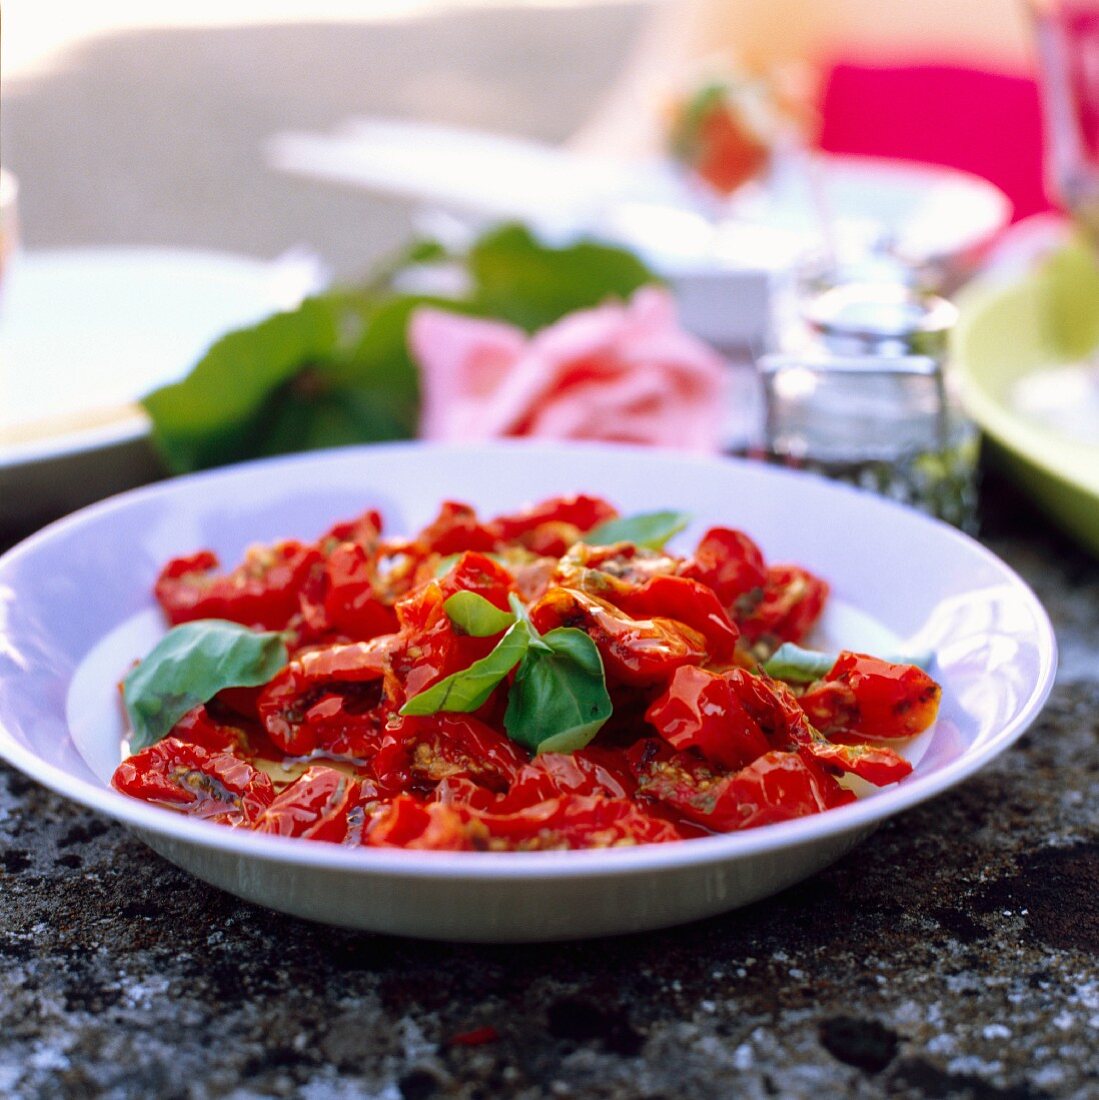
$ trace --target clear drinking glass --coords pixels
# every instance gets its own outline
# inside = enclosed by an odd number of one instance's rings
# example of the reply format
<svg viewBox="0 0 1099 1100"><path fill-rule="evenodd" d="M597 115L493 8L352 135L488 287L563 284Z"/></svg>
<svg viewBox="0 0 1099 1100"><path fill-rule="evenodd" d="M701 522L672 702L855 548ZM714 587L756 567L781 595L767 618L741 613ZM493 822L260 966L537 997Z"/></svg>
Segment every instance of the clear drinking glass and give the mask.
<svg viewBox="0 0 1099 1100"><path fill-rule="evenodd" d="M1064 205L1095 243L1099 245L1099 0L1030 0L1036 39L1045 139L1045 171L1050 196Z"/></svg>

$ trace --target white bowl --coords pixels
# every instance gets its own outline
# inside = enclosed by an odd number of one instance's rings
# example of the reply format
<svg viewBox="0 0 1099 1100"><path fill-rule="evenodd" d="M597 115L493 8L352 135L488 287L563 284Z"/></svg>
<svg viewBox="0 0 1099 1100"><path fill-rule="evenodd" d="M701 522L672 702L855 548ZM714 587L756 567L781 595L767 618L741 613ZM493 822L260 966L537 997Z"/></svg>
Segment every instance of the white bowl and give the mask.
<svg viewBox="0 0 1099 1100"><path fill-rule="evenodd" d="M548 940L650 929L715 914L772 894L833 862L888 817L948 789L1005 749L1037 715L1052 685L1056 661L1053 631L1037 599L1014 573L980 545L943 524L870 495L812 477L743 462L688 457L641 449L517 444L464 447L407 444L347 449L264 461L153 485L98 504L47 528L0 559L0 757L50 788L131 826L151 847L183 868L239 896L295 915L345 926L423 937L481 941ZM250 833L199 821L120 795L108 786L123 735L115 685L132 659L142 656L162 630L150 590L159 567L168 557L208 546L231 562L252 542L285 536L314 537L336 519L377 506L395 531L428 521L442 498L466 499L488 513L574 490L605 494L627 512L674 506L696 517L681 545L715 522L740 527L755 536L771 561L795 560L829 579L835 595L820 632L823 645L888 649L931 646L944 697L938 723L909 748L916 770L901 783L824 814L729 835L637 848L543 853L452 853L362 849Z"/></svg>

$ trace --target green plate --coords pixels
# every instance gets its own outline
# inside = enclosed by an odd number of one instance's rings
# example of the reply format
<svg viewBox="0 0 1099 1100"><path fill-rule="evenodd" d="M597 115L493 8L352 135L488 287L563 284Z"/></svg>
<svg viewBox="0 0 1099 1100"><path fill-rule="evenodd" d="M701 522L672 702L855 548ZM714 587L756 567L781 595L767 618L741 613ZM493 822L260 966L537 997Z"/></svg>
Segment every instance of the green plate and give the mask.
<svg viewBox="0 0 1099 1100"><path fill-rule="evenodd" d="M959 296L960 319L955 334L953 357L967 411L984 431L1003 467L1054 521L1099 556L1099 446L1067 438L1014 410L1010 402L1011 386L1026 374L1080 361L1099 348L1099 268L1090 249L1076 243L1051 255L1031 272L1013 282L977 280Z"/></svg>

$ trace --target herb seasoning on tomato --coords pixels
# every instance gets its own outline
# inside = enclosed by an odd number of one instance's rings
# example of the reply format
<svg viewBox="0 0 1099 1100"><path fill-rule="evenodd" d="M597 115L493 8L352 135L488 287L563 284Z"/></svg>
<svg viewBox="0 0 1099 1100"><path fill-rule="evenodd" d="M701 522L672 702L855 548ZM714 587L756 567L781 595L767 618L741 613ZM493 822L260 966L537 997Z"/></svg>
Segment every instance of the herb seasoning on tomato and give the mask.
<svg viewBox="0 0 1099 1100"><path fill-rule="evenodd" d="M232 827L356 846L487 851L601 847L670 841L763 825L825 810L854 800L846 775L880 786L902 779L912 768L889 744L921 733L934 722L941 689L921 668L848 651L832 657L799 648L828 599L828 584L796 565L769 564L747 534L712 528L688 557L663 549L687 518L671 511L623 518L606 500L579 495L548 500L516 513L483 520L467 505L446 501L435 519L413 538L386 538L376 511L334 527L311 545L292 541L250 550L243 563L225 574L208 550L172 561L162 570L154 592L173 628L122 683L134 752L115 770L114 786L131 796Z"/></svg>

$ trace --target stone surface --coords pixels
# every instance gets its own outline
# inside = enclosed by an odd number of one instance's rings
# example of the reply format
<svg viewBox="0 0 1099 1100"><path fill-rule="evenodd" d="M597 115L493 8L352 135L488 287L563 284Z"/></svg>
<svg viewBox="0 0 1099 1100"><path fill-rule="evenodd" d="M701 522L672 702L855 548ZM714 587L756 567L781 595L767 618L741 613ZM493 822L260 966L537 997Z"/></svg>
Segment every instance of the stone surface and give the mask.
<svg viewBox="0 0 1099 1100"><path fill-rule="evenodd" d="M697 925L624 939L545 946L474 947L424 943L331 930L267 912L206 886L159 859L121 828L71 805L0 765L0 1097L377 1097L381 1098L728 1097L1082 1097L1099 1094L1099 829L1099 566L1053 534L1010 490L992 483L987 494L986 541L1033 584L1054 618L1062 651L1061 673L1046 712L1017 746L964 786L893 821L829 871L771 900ZM273 128L333 126L347 112L374 110L496 126L553 138L569 133L609 75L637 12L629 5L593 9L482 13L392 27L243 29L120 36L79 49L60 70L4 89L4 158L24 176L26 238L32 245L140 241L237 248L265 256L299 240L314 245L344 274L404 234L408 207L275 176L264 170L258 145Z"/></svg>

